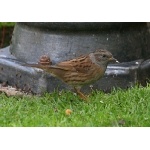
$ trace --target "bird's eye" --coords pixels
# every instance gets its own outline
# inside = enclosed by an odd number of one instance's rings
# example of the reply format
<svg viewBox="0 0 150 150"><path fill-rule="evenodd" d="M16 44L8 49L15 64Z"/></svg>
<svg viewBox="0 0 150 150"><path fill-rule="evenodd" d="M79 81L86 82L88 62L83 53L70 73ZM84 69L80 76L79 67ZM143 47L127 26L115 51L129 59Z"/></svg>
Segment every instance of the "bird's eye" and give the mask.
<svg viewBox="0 0 150 150"><path fill-rule="evenodd" d="M104 55L101 56L104 58L108 57L104 54Z"/></svg>

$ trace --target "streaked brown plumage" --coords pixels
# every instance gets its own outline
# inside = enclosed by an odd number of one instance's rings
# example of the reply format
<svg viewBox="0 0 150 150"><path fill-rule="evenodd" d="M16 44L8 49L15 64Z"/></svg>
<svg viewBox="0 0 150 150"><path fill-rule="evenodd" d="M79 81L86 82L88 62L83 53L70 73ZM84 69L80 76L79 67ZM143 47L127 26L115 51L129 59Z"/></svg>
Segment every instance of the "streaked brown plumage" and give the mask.
<svg viewBox="0 0 150 150"><path fill-rule="evenodd" d="M117 61L108 50L103 50L99 49L94 52L77 58L70 60L61 62L55 65L51 65L33 64L26 64L25 66L40 68L44 70L54 76L58 78L67 84L73 86L77 93L82 99L86 99L86 97L80 92L80 88L85 85L92 83L100 79L104 74L107 67L108 63L113 61L117 62Z"/></svg>

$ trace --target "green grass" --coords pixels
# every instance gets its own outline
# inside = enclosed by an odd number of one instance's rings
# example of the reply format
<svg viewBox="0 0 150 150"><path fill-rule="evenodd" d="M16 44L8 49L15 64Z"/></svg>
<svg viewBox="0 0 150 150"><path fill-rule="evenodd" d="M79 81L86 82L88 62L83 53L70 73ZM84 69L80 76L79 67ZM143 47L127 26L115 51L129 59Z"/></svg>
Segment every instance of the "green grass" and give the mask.
<svg viewBox="0 0 150 150"><path fill-rule="evenodd" d="M69 126L82 127L99 127L106 126L104 127L111 126L109 127L116 126L138 127L140 126L144 127L146 126L150 126L150 84L144 88L142 87L138 88L137 86L133 88L126 90L114 90L108 94L98 91L92 92L89 98L90 102L88 103L84 102L72 93L68 91L62 91L61 93L55 92L50 94L46 93L45 95L40 97L36 96L30 97L8 97L4 94L0 94L0 126L13 126L17 127L21 126L25 127L28 126L39 127L60 126L65 127ZM65 109L71 109L72 111L71 115L67 116L65 113Z"/></svg>

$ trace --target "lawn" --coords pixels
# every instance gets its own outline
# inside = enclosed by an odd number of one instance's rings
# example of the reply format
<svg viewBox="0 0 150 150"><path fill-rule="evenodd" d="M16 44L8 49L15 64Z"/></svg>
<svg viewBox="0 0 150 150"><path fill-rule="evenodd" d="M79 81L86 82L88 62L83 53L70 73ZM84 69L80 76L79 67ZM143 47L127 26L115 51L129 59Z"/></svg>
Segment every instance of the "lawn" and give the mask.
<svg viewBox="0 0 150 150"><path fill-rule="evenodd" d="M46 93L42 96L22 96L24 97L14 96L9 97L2 93L0 95L0 126L11 127L44 127L58 126L63 127L98 127L114 127L118 126L123 127L121 126L132 127L141 127L150 126L150 85L147 85L147 87L140 87L136 86L127 90L123 90L119 89L114 90L110 93L104 93L100 91L94 91L90 94L89 98L90 102L85 102L81 100L74 94L68 91L57 92L51 93ZM66 109L69 109L73 112L69 115L65 114Z"/></svg>

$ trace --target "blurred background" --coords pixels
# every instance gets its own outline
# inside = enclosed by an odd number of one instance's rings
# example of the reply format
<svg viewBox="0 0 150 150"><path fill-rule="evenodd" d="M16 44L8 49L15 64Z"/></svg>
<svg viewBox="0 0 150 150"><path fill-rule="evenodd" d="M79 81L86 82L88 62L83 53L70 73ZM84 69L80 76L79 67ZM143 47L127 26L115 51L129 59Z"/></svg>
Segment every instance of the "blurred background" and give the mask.
<svg viewBox="0 0 150 150"><path fill-rule="evenodd" d="M13 31L15 24L14 22L0 22L0 48L3 48L10 45L10 43Z"/></svg>

